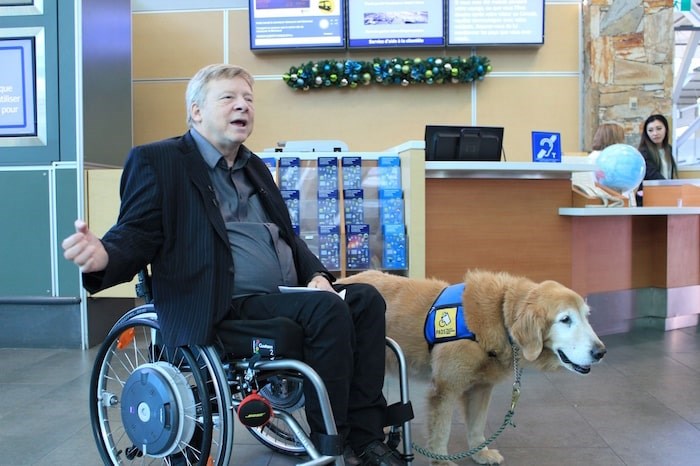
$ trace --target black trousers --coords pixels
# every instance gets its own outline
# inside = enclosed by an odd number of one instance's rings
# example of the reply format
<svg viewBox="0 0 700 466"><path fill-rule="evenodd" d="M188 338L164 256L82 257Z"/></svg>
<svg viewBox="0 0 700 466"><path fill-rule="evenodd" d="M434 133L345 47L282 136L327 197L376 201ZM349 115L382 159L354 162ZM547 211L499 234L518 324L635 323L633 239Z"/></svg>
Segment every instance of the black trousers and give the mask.
<svg viewBox="0 0 700 466"><path fill-rule="evenodd" d="M385 370L385 316L386 304L375 288L364 284L335 285L336 290L346 289L345 300L330 292L279 293L234 299L230 317L242 319L263 319L279 316L287 317L298 323L304 329L304 361L314 369L325 383L339 434L345 442L358 452L373 440L383 440L387 404L382 392ZM312 433L325 433L317 395L310 384L305 384L305 403L307 417Z"/></svg>

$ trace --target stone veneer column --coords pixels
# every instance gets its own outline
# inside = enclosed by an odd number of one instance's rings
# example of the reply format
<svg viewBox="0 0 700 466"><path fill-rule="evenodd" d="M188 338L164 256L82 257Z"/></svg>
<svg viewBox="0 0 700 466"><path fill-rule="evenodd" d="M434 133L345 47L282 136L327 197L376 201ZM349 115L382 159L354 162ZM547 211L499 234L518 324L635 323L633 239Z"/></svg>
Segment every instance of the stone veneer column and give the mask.
<svg viewBox="0 0 700 466"><path fill-rule="evenodd" d="M674 47L673 0L583 0L584 76L583 150L590 150L594 132L601 123L615 122L621 124L625 129L627 143L637 146L642 124L650 114L659 113L665 115L672 125L672 104ZM630 98L637 101L636 109L630 105Z"/></svg>

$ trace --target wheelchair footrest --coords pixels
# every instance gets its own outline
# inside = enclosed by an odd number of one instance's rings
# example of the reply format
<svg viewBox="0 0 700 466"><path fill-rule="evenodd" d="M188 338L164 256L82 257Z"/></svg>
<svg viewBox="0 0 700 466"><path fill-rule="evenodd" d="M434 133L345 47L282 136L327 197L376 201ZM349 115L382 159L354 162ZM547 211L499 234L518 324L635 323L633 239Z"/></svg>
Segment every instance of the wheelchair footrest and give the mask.
<svg viewBox="0 0 700 466"><path fill-rule="evenodd" d="M387 409L387 426L397 426L402 424L413 419L414 418L414 414L411 402L409 401L405 403L398 402L388 406Z"/></svg>

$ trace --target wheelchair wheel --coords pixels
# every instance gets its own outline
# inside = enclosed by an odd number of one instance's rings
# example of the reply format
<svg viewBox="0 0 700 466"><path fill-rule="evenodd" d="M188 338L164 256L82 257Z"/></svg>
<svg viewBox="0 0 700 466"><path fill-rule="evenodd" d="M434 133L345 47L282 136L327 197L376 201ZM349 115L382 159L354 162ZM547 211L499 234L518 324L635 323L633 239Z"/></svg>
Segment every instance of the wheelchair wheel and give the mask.
<svg viewBox="0 0 700 466"><path fill-rule="evenodd" d="M298 423L308 437L310 429L306 420L304 405L303 380L301 376L293 374L275 374L265 379L260 387L259 394L268 400L274 410L287 412ZM247 427L253 436L263 444L275 451L288 455L301 455L306 453L304 446L299 442L288 425L280 418L273 416L267 424L259 427ZM236 396L240 400L240 395Z"/></svg>
<svg viewBox="0 0 700 466"><path fill-rule="evenodd" d="M160 343L158 323L151 305L145 305L118 322L107 337L97 356L92 374L90 390L90 410L93 433L101 456L105 464L204 465L228 465L233 441L233 421L230 391L217 353L211 347L200 347L168 349Z"/></svg>

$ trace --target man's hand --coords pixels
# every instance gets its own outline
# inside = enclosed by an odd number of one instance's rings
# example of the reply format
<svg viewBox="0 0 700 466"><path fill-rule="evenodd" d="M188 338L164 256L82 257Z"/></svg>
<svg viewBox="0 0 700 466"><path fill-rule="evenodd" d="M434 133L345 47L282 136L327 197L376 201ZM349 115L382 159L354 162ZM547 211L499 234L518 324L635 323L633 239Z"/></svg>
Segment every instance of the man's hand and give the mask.
<svg viewBox="0 0 700 466"><path fill-rule="evenodd" d="M63 240L62 245L64 252L64 257L79 266L81 272L85 273L101 271L106 268L109 259L108 254L100 240L90 231L86 223L81 220L75 220L75 227L76 232Z"/></svg>
<svg viewBox="0 0 700 466"><path fill-rule="evenodd" d="M317 275L312 278L312 280L308 283L307 287L312 288L317 288L321 290L335 292L330 282L322 275Z"/></svg>

